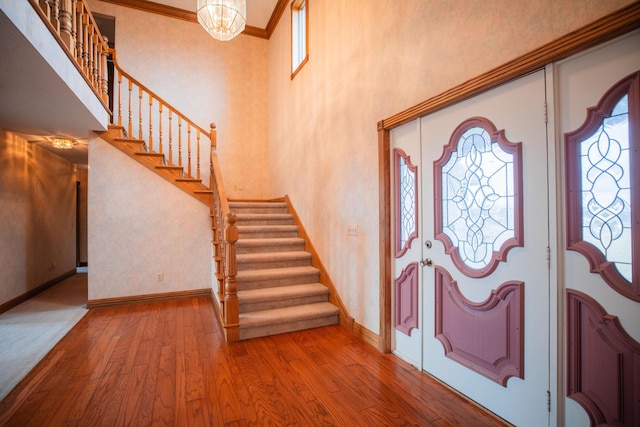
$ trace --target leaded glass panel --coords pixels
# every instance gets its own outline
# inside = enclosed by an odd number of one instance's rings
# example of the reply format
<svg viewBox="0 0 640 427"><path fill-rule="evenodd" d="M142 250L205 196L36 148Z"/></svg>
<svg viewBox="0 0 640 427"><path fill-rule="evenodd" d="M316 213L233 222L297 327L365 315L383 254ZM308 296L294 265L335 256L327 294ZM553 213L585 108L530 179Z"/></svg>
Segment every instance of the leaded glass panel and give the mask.
<svg viewBox="0 0 640 427"><path fill-rule="evenodd" d="M615 106L610 116L604 118L599 128L592 134L580 142L582 209L582 230L583 240L592 244L602 252L607 261L612 262L622 277L631 282L632 276L631 189L630 181L628 99L625 94Z"/></svg>
<svg viewBox="0 0 640 427"><path fill-rule="evenodd" d="M474 269L486 267L490 263L493 253L498 251L503 243L514 235L513 222L514 203L513 182L513 156L503 151L497 143L492 143L487 131L480 127L473 127L464 132L458 143L457 149L442 169L443 219L443 231L459 249L461 260L468 266Z"/></svg>
<svg viewBox="0 0 640 427"><path fill-rule="evenodd" d="M405 245L416 228L415 219L416 215L415 208L416 199L415 188L415 175L408 167L404 159L400 157L400 205L401 217L400 215L401 231L400 236L401 246Z"/></svg>
<svg viewBox="0 0 640 427"><path fill-rule="evenodd" d="M498 131L490 121L480 116L466 120L457 127L442 155L434 164L434 178L436 238L442 241L458 270L471 277L486 277L495 269L500 261L505 261L507 252L513 247L523 245L522 218L521 143L511 143L504 137L504 131Z"/></svg>
<svg viewBox="0 0 640 427"><path fill-rule="evenodd" d="M584 123L577 129L565 134L565 148L567 232L567 249L581 253L588 260L590 273L599 274L605 283L625 297L640 302L640 265L636 261L640 252L640 212L636 206L640 196L640 167L640 71L636 71L618 82L605 93L596 105L587 109Z"/></svg>
<svg viewBox="0 0 640 427"><path fill-rule="evenodd" d="M395 170L395 210L396 252L396 257L402 256L410 246L413 239L417 237L417 167L411 163L409 156L399 149L394 150Z"/></svg>

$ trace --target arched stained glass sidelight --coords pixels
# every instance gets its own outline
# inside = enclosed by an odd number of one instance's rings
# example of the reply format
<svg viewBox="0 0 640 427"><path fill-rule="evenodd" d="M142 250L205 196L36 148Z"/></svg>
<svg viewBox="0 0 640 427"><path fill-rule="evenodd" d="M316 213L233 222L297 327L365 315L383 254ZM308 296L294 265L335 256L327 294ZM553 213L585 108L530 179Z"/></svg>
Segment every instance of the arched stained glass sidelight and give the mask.
<svg viewBox="0 0 640 427"><path fill-rule="evenodd" d="M411 247L411 243L413 239L417 238L417 208L418 204L417 187L417 167L412 164L409 156L402 149L394 149L394 168L395 184L394 188L395 202L395 254L396 258L400 257Z"/></svg>
<svg viewBox="0 0 640 427"><path fill-rule="evenodd" d="M640 173L632 171L640 165L638 133L634 134L632 128L640 123L640 73L635 73L620 82L608 91L596 106L588 110L585 122L579 129L565 135L566 152L567 216L568 249L580 252L589 260L591 272L599 273L608 284L622 294L640 302L639 267L632 262L640 250L640 230L635 230L632 224L640 222L640 215L632 204L640 193L632 184L640 181Z"/></svg>
<svg viewBox="0 0 640 427"><path fill-rule="evenodd" d="M472 118L462 123L454 132L440 159L434 163L436 238L444 243L446 252L450 254L455 265L466 275L472 277L485 277L495 270L499 261L506 260L506 254L511 247L523 245L522 225L522 191L520 145L508 142L502 130L498 132L493 124L485 118Z"/></svg>

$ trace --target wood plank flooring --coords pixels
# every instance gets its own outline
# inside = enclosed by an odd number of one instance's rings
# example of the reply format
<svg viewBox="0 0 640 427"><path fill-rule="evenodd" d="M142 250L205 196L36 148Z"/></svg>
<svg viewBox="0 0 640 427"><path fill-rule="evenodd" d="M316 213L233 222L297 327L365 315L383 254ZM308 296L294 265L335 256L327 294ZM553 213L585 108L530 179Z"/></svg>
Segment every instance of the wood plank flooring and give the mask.
<svg viewBox="0 0 640 427"><path fill-rule="evenodd" d="M226 344L214 316L212 303L206 296L180 300L91 310L0 404L0 426L352 426L501 426L505 424L392 355L385 355L354 337L338 326L334 326Z"/></svg>

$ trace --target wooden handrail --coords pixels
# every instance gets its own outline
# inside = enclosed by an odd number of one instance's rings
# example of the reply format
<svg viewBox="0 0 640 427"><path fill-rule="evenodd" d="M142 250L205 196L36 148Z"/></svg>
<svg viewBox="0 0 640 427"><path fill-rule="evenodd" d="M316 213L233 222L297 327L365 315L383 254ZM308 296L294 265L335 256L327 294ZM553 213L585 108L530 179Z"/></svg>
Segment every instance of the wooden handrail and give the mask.
<svg viewBox="0 0 640 427"><path fill-rule="evenodd" d="M213 193L213 203L211 209L212 225L212 241L214 248L214 261L216 269L216 275L217 289L215 289L216 300L220 303L222 312L220 315L227 341L236 341L239 337L239 304L237 296L236 273L237 275L236 248L235 244L238 237L238 231L235 224L237 219L234 214L230 212L228 200L224 186L220 167L217 155L217 137L216 126L212 122L210 126L211 130L210 165L210 187Z"/></svg>
<svg viewBox="0 0 640 427"><path fill-rule="evenodd" d="M213 194L211 207L212 229L217 286L215 293L223 313L219 314L229 341L238 340L239 313L235 278L237 271L235 244L237 240L237 229L235 225L235 217L230 211L217 154L217 134L215 125L211 124L209 133L121 68L114 49L109 49L106 38L101 35L93 16L85 0L28 0L56 38L69 57L110 113L112 124L121 126L127 139L134 139L134 122L137 123L137 139L146 141L148 152L154 152L154 140L157 141L157 152L163 154L164 146L168 147L167 166L181 166L186 179L201 180L201 139L210 138L210 188ZM116 73L113 91L109 94L108 69L108 59L110 55ZM143 129L143 113L148 113L148 129ZM110 96L113 103L113 112L108 108ZM127 119L127 124L123 124L123 114ZM173 148L177 138L177 151ZM186 140L186 153L182 141ZM157 107L157 115L152 114Z"/></svg>
<svg viewBox="0 0 640 427"><path fill-rule="evenodd" d="M108 81L107 58L109 50L107 40L101 33L85 0L28 0L68 56L102 103L106 110L110 111L108 104Z"/></svg>
<svg viewBox="0 0 640 427"><path fill-rule="evenodd" d="M219 316L229 340L237 339L239 322L237 292L235 285L235 275L237 270L234 234L238 235L234 223L229 221L230 213L227 194L224 187L221 169L217 155L217 133L215 124L210 124L210 132L203 129L185 115L120 67L115 50L110 51L115 70L114 107L113 124L120 125L128 137L146 141L148 151L166 155L166 161L169 166L177 165L182 168L184 176L200 181L201 141L208 138L210 142L209 149L209 187L212 192L213 198L210 209L212 224L212 244L214 248L214 259L216 283L214 293L220 308ZM177 140L177 151L174 146L174 140ZM163 141L168 135L168 142ZM123 116L127 122L123 124ZM134 130L135 122L138 129Z"/></svg>

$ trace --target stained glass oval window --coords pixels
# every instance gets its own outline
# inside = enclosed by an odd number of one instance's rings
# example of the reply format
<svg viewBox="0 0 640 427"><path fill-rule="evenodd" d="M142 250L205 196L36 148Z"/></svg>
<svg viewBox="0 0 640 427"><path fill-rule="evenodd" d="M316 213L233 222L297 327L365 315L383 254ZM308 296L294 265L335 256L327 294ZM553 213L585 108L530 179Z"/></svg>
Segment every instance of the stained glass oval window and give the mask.
<svg viewBox="0 0 640 427"><path fill-rule="evenodd" d="M510 248L523 245L522 225L522 190L520 144L507 141L503 131L498 131L488 119L476 117L463 122L454 132L441 157L434 164L434 178L436 238L442 242L457 268L466 275L472 277L484 277L494 271L500 261L504 261Z"/></svg>
<svg viewBox="0 0 640 427"><path fill-rule="evenodd" d="M640 191L631 184L640 182L640 173L633 171L639 164L638 136L631 131L640 121L640 73L635 73L617 84L606 93L596 107L588 109L586 121L578 130L565 134L567 202L567 248L581 253L588 259L591 272L600 274L608 285L629 298L640 301L640 284L633 284L633 279L637 279L640 267L632 262L640 250L640 230L634 230L633 223L640 223L640 215L631 203L640 196Z"/></svg>

